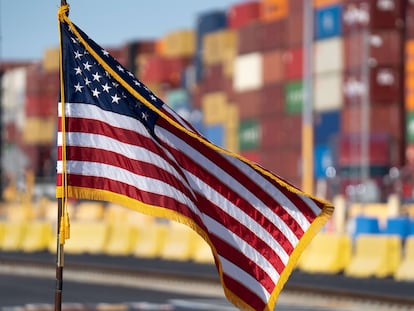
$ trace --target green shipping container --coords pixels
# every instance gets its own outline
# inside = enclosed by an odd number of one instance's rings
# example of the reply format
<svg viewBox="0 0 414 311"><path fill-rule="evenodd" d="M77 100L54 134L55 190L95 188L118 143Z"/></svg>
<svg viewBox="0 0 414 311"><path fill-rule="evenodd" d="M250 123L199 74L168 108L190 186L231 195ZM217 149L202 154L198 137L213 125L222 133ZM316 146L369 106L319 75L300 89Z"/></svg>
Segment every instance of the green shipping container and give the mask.
<svg viewBox="0 0 414 311"><path fill-rule="evenodd" d="M406 115L406 132L407 142L412 143L414 142L414 111L408 111Z"/></svg>
<svg viewBox="0 0 414 311"><path fill-rule="evenodd" d="M290 114L296 114L301 113L303 104L304 93L303 92L303 82L301 81L296 81L288 83L285 86L285 111Z"/></svg>
<svg viewBox="0 0 414 311"><path fill-rule="evenodd" d="M239 129L239 151L259 149L260 144L260 139L261 135L259 122L256 120L250 119L252 120L244 120L240 122Z"/></svg>

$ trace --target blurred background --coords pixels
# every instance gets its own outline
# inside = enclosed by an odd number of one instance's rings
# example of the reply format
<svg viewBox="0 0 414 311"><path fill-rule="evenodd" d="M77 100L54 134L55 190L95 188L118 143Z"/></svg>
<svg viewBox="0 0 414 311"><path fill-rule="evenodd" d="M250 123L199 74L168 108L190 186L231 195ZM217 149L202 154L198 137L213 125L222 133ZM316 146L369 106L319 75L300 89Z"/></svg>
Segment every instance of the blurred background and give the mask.
<svg viewBox="0 0 414 311"><path fill-rule="evenodd" d="M212 8L194 14L191 27L168 30L156 39L127 39L121 44L104 46L114 57L212 142L261 165L295 185L317 196L333 201L337 211L323 231L350 234L355 237L360 233L385 233L397 235L403 242L414 230L414 2L406 0L262 0L258 1L234 1L225 8ZM1 88L1 134L0 139L2 216L6 219L55 219L56 110L59 87L58 60L59 54L58 45L44 49L42 58L28 61L8 59L0 62ZM75 219L91 221L113 225L112 221L129 219L102 203L73 202ZM398 277L414 280L413 268L406 268ZM392 275L399 266L401 257L385 275ZM336 267L335 273L344 270L348 263ZM348 244L339 248L352 250ZM385 247L381 256L389 252ZM123 254L132 254L130 249Z"/></svg>
<svg viewBox="0 0 414 311"><path fill-rule="evenodd" d="M338 194L357 202L386 202L390 194L396 194L404 203L413 200L414 122L414 98L411 89L414 79L412 57L414 49L413 8L409 1L365 1L343 0L310 1L306 9L302 0L288 1L241 1L222 9L210 9L194 15L192 28L171 29L156 39L130 39L118 45L105 46L112 54L169 105L191 122L212 142L256 162L305 190L331 200ZM58 90L58 46L43 49L43 58L27 61L9 59L1 61L1 188L7 195L13 187L20 190L28 184L28 173L34 181L34 195L51 195L55 172L56 105ZM306 10L311 11L306 22Z"/></svg>

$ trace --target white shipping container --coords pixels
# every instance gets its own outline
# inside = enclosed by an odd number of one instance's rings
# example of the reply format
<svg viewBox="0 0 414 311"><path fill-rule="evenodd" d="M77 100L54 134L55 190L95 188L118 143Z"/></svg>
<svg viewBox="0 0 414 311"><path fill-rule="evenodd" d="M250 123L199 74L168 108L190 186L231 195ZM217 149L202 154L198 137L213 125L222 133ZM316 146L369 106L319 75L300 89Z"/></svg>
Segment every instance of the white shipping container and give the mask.
<svg viewBox="0 0 414 311"><path fill-rule="evenodd" d="M246 54L242 55L238 55L235 59L234 73L233 86L234 90L239 92L248 91L252 90L259 89L263 86L263 66L262 53L254 53Z"/></svg>
<svg viewBox="0 0 414 311"><path fill-rule="evenodd" d="M1 80L2 94L1 100L2 110L2 120L3 124L11 122L16 123L17 127L21 128L24 122L24 109L26 94L26 75L27 71L25 67L21 67L6 71L3 75Z"/></svg>
<svg viewBox="0 0 414 311"><path fill-rule="evenodd" d="M317 41L314 45L314 73L319 74L343 70L344 66L343 45L343 39L338 37Z"/></svg>
<svg viewBox="0 0 414 311"><path fill-rule="evenodd" d="M315 111L322 111L337 110L343 108L343 76L342 72L338 71L323 74L315 75L314 88L314 101L313 105Z"/></svg>

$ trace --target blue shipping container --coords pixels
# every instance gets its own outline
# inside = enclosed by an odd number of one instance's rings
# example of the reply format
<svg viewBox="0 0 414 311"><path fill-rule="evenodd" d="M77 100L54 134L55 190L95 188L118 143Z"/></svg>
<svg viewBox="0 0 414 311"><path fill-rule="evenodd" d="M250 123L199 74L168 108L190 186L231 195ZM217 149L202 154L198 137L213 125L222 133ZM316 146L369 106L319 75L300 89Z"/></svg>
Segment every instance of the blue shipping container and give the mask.
<svg viewBox="0 0 414 311"><path fill-rule="evenodd" d="M326 171L328 167L334 166L333 165L333 158L331 148L327 145L316 145L314 149L314 174L317 179L326 179L327 177Z"/></svg>
<svg viewBox="0 0 414 311"><path fill-rule="evenodd" d="M340 121L341 115L339 110L332 111L328 111L319 113L315 115L314 120L314 142L316 145L332 143L332 139L339 134L340 130Z"/></svg>
<svg viewBox="0 0 414 311"><path fill-rule="evenodd" d="M206 126L204 129L204 135L209 141L218 146L223 147L224 147L224 129L223 125L214 125L210 126Z"/></svg>
<svg viewBox="0 0 414 311"><path fill-rule="evenodd" d="M342 35L342 5L340 4L325 7L315 10L315 39L318 40L329 38Z"/></svg>
<svg viewBox="0 0 414 311"><path fill-rule="evenodd" d="M197 109L193 109L190 114L190 117L188 121L190 122L190 123L198 132L203 133L204 133L203 115L201 111Z"/></svg>
<svg viewBox="0 0 414 311"><path fill-rule="evenodd" d="M227 28L227 15L226 11L219 10L215 10L200 14L197 19L196 34L196 39L197 43L196 47L198 52L202 51L202 46L203 36L208 33L216 31Z"/></svg>
<svg viewBox="0 0 414 311"><path fill-rule="evenodd" d="M166 103L174 110L182 109L184 108L189 110L191 106L188 92L184 89L173 89L175 90L171 90L166 93Z"/></svg>

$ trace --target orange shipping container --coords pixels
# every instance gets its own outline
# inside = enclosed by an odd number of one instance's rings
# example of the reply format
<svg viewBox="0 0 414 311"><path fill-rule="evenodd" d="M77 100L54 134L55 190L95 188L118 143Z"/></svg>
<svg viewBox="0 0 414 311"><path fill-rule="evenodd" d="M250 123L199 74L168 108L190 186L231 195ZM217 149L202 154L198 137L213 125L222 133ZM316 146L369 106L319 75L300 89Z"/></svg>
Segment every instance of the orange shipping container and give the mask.
<svg viewBox="0 0 414 311"><path fill-rule="evenodd" d="M264 21L270 21L277 20L285 18L288 14L289 8L288 0L262 0L261 4L260 13L260 19Z"/></svg>
<svg viewBox="0 0 414 311"><path fill-rule="evenodd" d="M281 50L276 50L272 51L263 53L263 81L265 85L274 83L282 81L284 77L283 74L283 67L282 54Z"/></svg>
<svg viewBox="0 0 414 311"><path fill-rule="evenodd" d="M315 8L319 8L328 6L344 2L341 0L313 0L313 5Z"/></svg>
<svg viewBox="0 0 414 311"><path fill-rule="evenodd" d="M411 73L413 73L414 71L414 40L407 40L405 46L406 62L405 66L406 70L406 72Z"/></svg>
<svg viewBox="0 0 414 311"><path fill-rule="evenodd" d="M406 89L405 102L405 106L406 110L411 111L413 111L414 109L414 90L412 89L408 89L407 91Z"/></svg>

